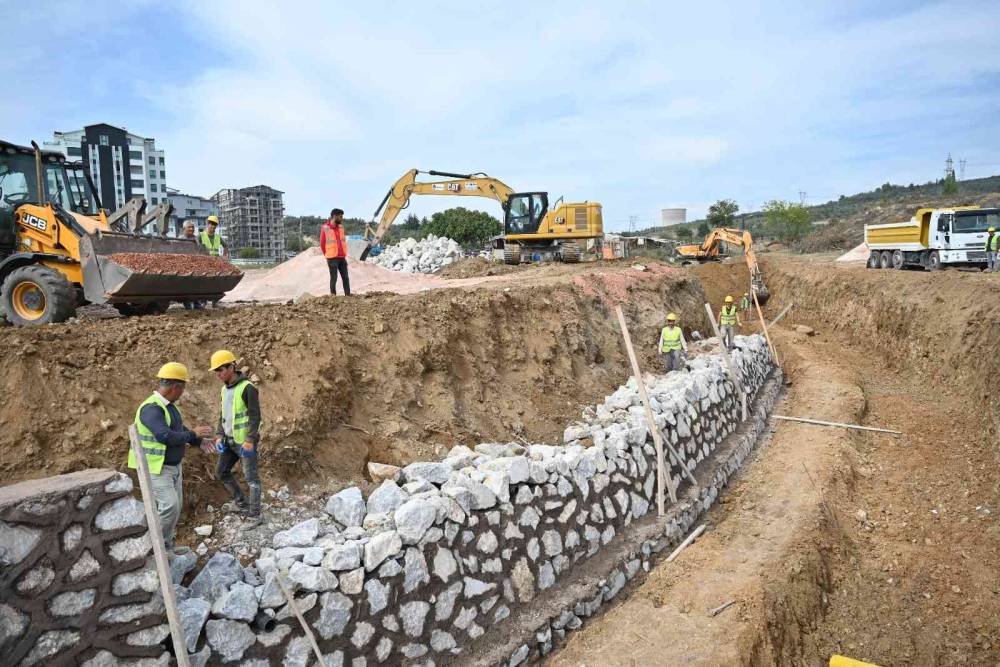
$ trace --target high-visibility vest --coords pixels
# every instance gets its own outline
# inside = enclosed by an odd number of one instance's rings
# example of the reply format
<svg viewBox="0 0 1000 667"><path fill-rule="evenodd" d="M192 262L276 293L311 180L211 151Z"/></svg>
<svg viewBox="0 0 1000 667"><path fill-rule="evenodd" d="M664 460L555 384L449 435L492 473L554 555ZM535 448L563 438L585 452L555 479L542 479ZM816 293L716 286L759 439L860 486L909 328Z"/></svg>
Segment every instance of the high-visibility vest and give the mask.
<svg viewBox="0 0 1000 667"><path fill-rule="evenodd" d="M162 409L168 428L172 422L170 412L167 407L154 393L139 405L135 413L134 422L138 432L141 445L143 449L150 473L156 475L160 474L165 458L166 444L158 441L150 429L145 426L140 418L141 409L147 405L154 404ZM128 468L137 469L137 462L134 451L130 449L128 456Z"/></svg>
<svg viewBox="0 0 1000 667"><path fill-rule="evenodd" d="M339 258L346 257L347 253L346 239L343 225L336 225L325 224L323 228L325 241L325 258Z"/></svg>
<svg viewBox="0 0 1000 667"><path fill-rule="evenodd" d="M735 306L723 306L721 312L721 316L720 320L722 325L727 325L731 326L737 324L737 311Z"/></svg>
<svg viewBox="0 0 1000 667"><path fill-rule="evenodd" d="M998 249L998 241L1000 241L1000 234L994 234L990 240L990 250L995 251Z"/></svg>
<svg viewBox="0 0 1000 667"><path fill-rule="evenodd" d="M676 350L682 349L681 341L682 333L680 327L675 326L673 327L665 327L662 329L661 336L662 341L661 352L665 353Z"/></svg>
<svg viewBox="0 0 1000 667"><path fill-rule="evenodd" d="M751 307L751 302L749 297L745 296L741 298L741 308L748 311Z"/></svg>
<svg viewBox="0 0 1000 667"><path fill-rule="evenodd" d="M201 245L208 249L211 254L221 256L222 254L222 240L221 235L217 233L211 236L208 235L207 231L200 232L200 241Z"/></svg>
<svg viewBox="0 0 1000 667"><path fill-rule="evenodd" d="M252 384L249 380L243 379L232 388L233 400L229 408L232 412L228 415L223 414L223 422L231 424L233 440L241 446L246 440L248 435L249 417L247 407L243 397L244 387ZM225 412L227 408L225 399L227 388L224 384L221 391L222 412Z"/></svg>

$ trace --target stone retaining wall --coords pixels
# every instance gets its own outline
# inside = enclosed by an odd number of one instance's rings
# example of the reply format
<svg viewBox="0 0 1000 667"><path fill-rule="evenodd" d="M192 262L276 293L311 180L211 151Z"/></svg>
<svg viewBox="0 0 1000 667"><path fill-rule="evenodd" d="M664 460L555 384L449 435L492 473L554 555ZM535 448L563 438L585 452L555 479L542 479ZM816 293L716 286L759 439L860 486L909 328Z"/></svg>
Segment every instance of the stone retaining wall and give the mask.
<svg viewBox="0 0 1000 667"><path fill-rule="evenodd" d="M354 487L330 496L325 513L276 534L273 545L247 567L225 552L216 553L186 586L176 586L192 664L307 666L316 661L274 578L281 572L294 587L296 599L318 639L328 665L439 664L445 661L463 662L463 652L493 628L512 627L508 618L571 577L575 566L602 551L624 529L655 510L655 456L633 379L566 429L564 446L493 443L455 447L443 461L414 463L400 471L386 468L387 479L366 498ZM682 458L669 457L670 476L684 488L681 465L695 471L740 424L739 402L719 356L703 356L692 360L690 372L646 378L656 422ZM128 620L137 627L100 626L92 622L97 610L85 612L74 642L93 628L100 638L84 638L85 648L55 649L90 658L97 648L122 656L159 653L147 645L164 640L163 615ZM89 543L118 582L125 567L141 571L145 592L149 587L148 546L119 565L104 558L105 544L142 532L141 506L133 524L96 527ZM773 371L763 338L738 336L734 360L743 385L753 396ZM702 497L678 503L666 532L668 539L686 528L695 512L707 508L740 460L728 456L721 465L714 463ZM16 640L20 656L33 649L45 628L63 629L60 620L35 630L36 606L23 604L9 589L25 568L10 578L4 566L4 602L31 615L32 636ZM576 622L568 617L566 623L546 621L548 635L510 650L510 665L544 653L557 634ZM37 525L41 534L36 545L17 562L37 563L71 523L61 519ZM609 584L616 594L644 560L630 557ZM158 598L131 590L114 605L146 603L153 615ZM60 582L39 593L44 600L75 585ZM176 583L194 563L180 558L174 562ZM111 605L101 588L93 604L103 609ZM104 492L100 504L129 503ZM66 557L52 565L71 568L74 561ZM741 436L740 445L748 452L753 438ZM128 493L119 477L116 494Z"/></svg>

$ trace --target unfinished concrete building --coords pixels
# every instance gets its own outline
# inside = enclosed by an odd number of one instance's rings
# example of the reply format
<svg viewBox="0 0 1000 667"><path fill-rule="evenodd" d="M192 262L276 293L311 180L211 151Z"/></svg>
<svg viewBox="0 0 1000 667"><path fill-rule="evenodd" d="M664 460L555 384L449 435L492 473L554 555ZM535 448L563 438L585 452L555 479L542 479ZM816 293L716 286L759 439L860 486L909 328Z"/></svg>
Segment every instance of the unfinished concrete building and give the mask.
<svg viewBox="0 0 1000 667"><path fill-rule="evenodd" d="M219 190L212 198L219 206L221 232L225 240L230 244L234 256L238 256L241 249L251 248L258 250L261 258L280 262L284 257L283 209L283 192L264 185L259 185L245 188L231 188Z"/></svg>

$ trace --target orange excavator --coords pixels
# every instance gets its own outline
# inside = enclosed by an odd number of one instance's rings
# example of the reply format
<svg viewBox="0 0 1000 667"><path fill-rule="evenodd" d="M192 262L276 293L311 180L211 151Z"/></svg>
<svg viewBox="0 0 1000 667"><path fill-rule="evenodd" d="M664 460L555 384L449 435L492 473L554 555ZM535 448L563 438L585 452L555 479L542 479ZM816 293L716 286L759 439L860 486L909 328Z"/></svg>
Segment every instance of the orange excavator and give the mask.
<svg viewBox="0 0 1000 667"><path fill-rule="evenodd" d="M702 262L711 261L720 261L725 256L723 244L734 245L743 248L745 260L749 270L751 279L751 288L759 303L763 304L769 299L769 293L763 281L762 274L756 259L752 237L749 231L731 228L716 228L709 233L701 244L678 245L674 250L678 259L686 264L692 261Z"/></svg>

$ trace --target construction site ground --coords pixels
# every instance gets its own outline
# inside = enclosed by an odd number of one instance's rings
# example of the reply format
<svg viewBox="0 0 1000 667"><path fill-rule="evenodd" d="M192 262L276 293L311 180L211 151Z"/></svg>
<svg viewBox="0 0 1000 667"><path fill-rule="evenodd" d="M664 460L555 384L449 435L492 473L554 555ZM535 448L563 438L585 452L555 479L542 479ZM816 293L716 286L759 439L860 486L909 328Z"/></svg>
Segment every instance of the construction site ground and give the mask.
<svg viewBox="0 0 1000 667"><path fill-rule="evenodd" d="M901 430L900 437L774 421L773 432L706 520L710 530L673 562L659 564L640 587L585 625L549 661L551 665L820 664L837 652L885 665L993 665L1000 650L1000 551L997 412L989 399L999 373L997 317L1000 285L994 275L963 272L875 271L821 257L768 253L762 267L773 297L765 309L771 318L788 303L796 304L773 334L789 384L776 412ZM367 461L399 464L438 457L456 444L523 439L533 442L558 442L567 423L628 378L628 361L609 307L624 304L644 369L657 370L656 342L665 311L679 312L687 330L709 331L702 303L740 292L748 279L742 262L680 268L635 259L573 266L547 265L482 278L454 269L460 277L412 294L369 293L350 299L322 296L292 304L242 305L203 311L172 310L163 317L96 319L34 329L0 328L4 401L0 407L0 472L6 482L93 467L125 467L125 429L160 363L175 359L190 365L194 376L180 406L188 423L215 422L219 388L206 367L209 353L220 346L235 350L260 381L266 426L260 461L265 487L317 496L349 483L364 484ZM225 497L210 473L214 459L192 449L186 464L187 504L181 542ZM712 618L705 611L730 600L736 604Z"/></svg>

